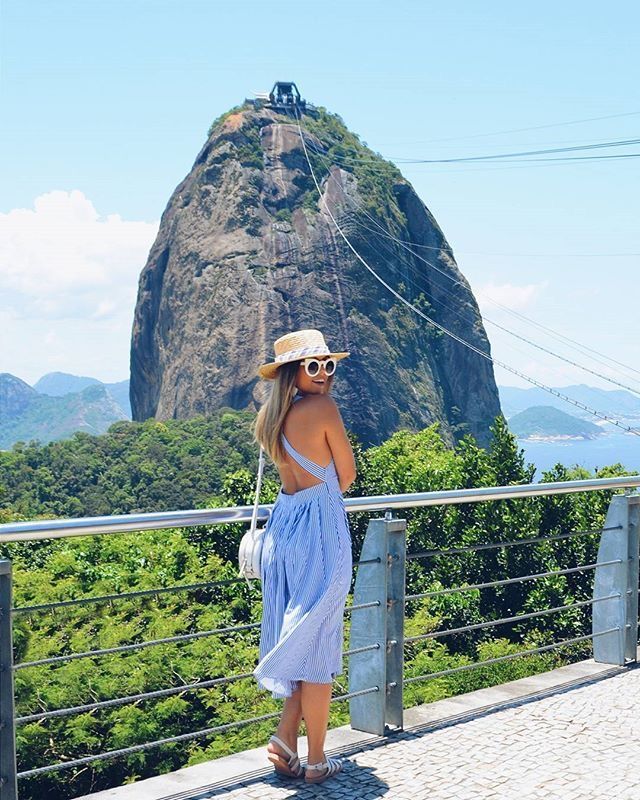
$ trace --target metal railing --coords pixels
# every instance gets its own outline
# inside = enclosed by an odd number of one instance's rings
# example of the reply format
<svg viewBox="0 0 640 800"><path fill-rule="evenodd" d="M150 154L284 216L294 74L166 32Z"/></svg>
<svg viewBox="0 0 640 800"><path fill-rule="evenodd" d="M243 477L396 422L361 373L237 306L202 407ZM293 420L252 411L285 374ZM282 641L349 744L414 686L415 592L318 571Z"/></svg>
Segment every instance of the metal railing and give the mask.
<svg viewBox="0 0 640 800"><path fill-rule="evenodd" d="M640 513L640 494L613 495L604 526L598 529L406 554L406 520L393 516L396 509L605 490L640 488L640 475L612 478L354 498L345 498L347 513L384 511L384 517L369 520L356 575L352 604L345 607L345 614L353 614L350 632L350 648L342 653L349 661L349 693L331 698L331 702L348 701L352 728L382 735L403 727L403 686L592 639L594 660L623 666L636 660L638 616L638 525ZM253 677L253 673L243 673L71 707L15 717L14 706L14 675L17 670L202 638L260 628L260 623L244 624L13 664L12 615L97 603L242 583L243 577L91 597L13 608L11 560L0 558L0 800L18 800L18 780L49 772L59 771L172 743L195 739L280 716L276 712L77 759L16 772L15 730L17 725L208 688ZM590 570L594 571L593 598L525 614L404 638L405 603L415 600ZM601 535L597 562L567 568L415 594L405 594L406 561L557 540L596 533ZM404 677L404 643L468 632L587 606L592 606L592 633L548 645L422 675ZM0 542L15 542L251 521L252 506L228 508L0 524ZM258 510L258 520L266 521L273 505L261 505Z"/></svg>

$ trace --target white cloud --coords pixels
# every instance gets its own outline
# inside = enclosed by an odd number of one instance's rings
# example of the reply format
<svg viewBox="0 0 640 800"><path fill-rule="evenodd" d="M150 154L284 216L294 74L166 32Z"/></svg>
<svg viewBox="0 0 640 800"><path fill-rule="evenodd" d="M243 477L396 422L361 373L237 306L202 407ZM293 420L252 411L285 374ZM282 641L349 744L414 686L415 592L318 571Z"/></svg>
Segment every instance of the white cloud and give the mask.
<svg viewBox="0 0 640 800"><path fill-rule="evenodd" d="M138 278L158 229L158 224L124 220L116 213L101 217L90 200L79 189L69 192L56 190L37 196L33 209L19 208L0 214L0 290L5 298L9 292L23 315L41 318L87 318L116 314L126 302L128 315L132 313L131 298L135 299Z"/></svg>
<svg viewBox="0 0 640 800"><path fill-rule="evenodd" d="M518 286L511 283L496 284L490 283L481 286L477 289L473 289L482 314L502 311L496 303L500 304L516 311L530 308L549 285L549 281L545 280L541 283Z"/></svg>
<svg viewBox="0 0 640 800"><path fill-rule="evenodd" d="M59 343L56 331L52 329L48 329L44 335L43 343L50 346L58 345Z"/></svg>
<svg viewBox="0 0 640 800"><path fill-rule="evenodd" d="M159 223L123 220L119 214L100 215L90 200L79 189L69 192L55 190L36 197L32 208L17 208L0 215L0 358L0 371L8 371L31 384L51 370L92 375L101 380L117 380L127 377L131 329L139 276L158 231Z"/></svg>
<svg viewBox="0 0 640 800"><path fill-rule="evenodd" d="M113 301L105 300L99 303L98 306L91 315L93 319L98 319L107 318L111 316L116 310L116 305Z"/></svg>

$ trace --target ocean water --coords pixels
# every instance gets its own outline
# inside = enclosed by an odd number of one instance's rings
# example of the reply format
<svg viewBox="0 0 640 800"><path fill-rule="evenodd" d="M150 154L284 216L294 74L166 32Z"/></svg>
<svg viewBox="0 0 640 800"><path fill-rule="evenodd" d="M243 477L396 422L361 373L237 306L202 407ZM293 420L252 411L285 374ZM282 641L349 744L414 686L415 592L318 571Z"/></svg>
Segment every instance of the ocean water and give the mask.
<svg viewBox="0 0 640 800"><path fill-rule="evenodd" d="M629 433L620 432L610 434L594 440L580 440L564 442L540 442L518 439L518 447L524 450L525 461L536 466L534 482L542 482L542 471L552 468L557 462L569 467L577 464L593 472L596 468L600 468L620 462L627 471L640 471L640 436Z"/></svg>

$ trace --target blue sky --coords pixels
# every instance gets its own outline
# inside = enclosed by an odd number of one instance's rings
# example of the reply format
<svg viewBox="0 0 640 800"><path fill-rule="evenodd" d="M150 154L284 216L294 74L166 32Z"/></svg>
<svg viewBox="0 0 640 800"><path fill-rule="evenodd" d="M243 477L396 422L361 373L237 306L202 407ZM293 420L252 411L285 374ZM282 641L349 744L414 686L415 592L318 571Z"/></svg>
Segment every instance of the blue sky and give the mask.
<svg viewBox="0 0 640 800"><path fill-rule="evenodd" d="M1 11L0 250L0 369L30 382L55 369L112 381L128 378L130 334L138 280L170 193L189 171L214 117L277 80L295 80L306 99L339 113L351 129L387 158L450 158L637 138L640 131L639 79L640 14L636 3L397 2L207 2L191 0L82 0L3 0ZM487 297L640 370L638 158L531 164L419 164L400 167L440 224L487 318L636 388L640 376L604 368L495 305ZM514 339L486 322L494 357L553 387L579 382L611 389L616 387ZM496 366L497 383L526 387L531 384ZM603 152L640 152L639 146Z"/></svg>

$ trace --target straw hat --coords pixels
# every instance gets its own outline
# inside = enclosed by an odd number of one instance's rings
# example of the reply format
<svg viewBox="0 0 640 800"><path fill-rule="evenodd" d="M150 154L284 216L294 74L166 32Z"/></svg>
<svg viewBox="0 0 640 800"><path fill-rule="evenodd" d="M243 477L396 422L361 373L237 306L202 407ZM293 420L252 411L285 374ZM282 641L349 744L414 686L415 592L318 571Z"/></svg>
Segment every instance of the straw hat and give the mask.
<svg viewBox="0 0 640 800"><path fill-rule="evenodd" d="M304 329L283 335L274 342L275 360L259 366L258 373L263 379L270 380L275 378L277 370L282 364L302 359L311 356L330 356L338 360L350 355L350 352L334 352L330 351L321 332L315 329Z"/></svg>

